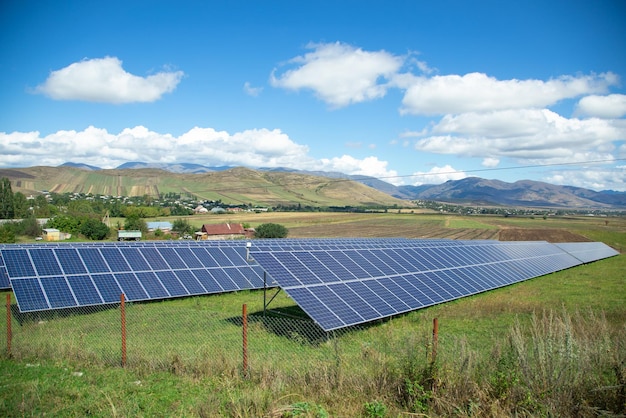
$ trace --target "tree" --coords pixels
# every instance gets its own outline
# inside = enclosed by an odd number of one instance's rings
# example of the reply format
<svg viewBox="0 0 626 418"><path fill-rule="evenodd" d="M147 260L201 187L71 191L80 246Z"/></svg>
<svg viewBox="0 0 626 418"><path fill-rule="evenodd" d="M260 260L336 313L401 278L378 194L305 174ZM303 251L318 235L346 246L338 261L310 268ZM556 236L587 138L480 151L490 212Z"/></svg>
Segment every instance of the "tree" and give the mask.
<svg viewBox="0 0 626 418"><path fill-rule="evenodd" d="M13 219L15 214L14 207L14 198L11 186L10 180L4 176L0 182L0 219Z"/></svg>
<svg viewBox="0 0 626 418"><path fill-rule="evenodd" d="M106 224L94 218L86 218L81 224L80 229L80 233L86 237L93 240L102 240L106 238L109 233L109 229Z"/></svg>
<svg viewBox="0 0 626 418"><path fill-rule="evenodd" d="M23 219L20 223L21 233L28 236L33 238L41 235L42 229L35 217L31 215Z"/></svg>
<svg viewBox="0 0 626 418"><path fill-rule="evenodd" d="M0 225L0 243L15 243L16 239L15 234L10 224L6 223L8 224L4 224Z"/></svg>
<svg viewBox="0 0 626 418"><path fill-rule="evenodd" d="M38 195L35 199L34 205L34 209L36 217L46 217L50 216L51 211L50 210L47 199L44 195Z"/></svg>
<svg viewBox="0 0 626 418"><path fill-rule="evenodd" d="M20 192L15 192L13 196L14 196L14 202L15 218L25 218L30 215L29 208L29 203L24 194Z"/></svg>
<svg viewBox="0 0 626 418"><path fill-rule="evenodd" d="M267 224L262 224L255 228L255 238L286 238L288 234L287 228L282 225L273 223L265 223Z"/></svg>
<svg viewBox="0 0 626 418"><path fill-rule="evenodd" d="M190 234L194 232L194 228L193 227L189 222L188 220L180 218L182 219L180 219L175 220L172 224L172 231L176 232L180 235Z"/></svg>
<svg viewBox="0 0 626 418"><path fill-rule="evenodd" d="M129 230L139 230L145 233L149 230L145 221L139 217L140 216L136 214L126 218L124 226L124 229Z"/></svg>
<svg viewBox="0 0 626 418"><path fill-rule="evenodd" d="M47 221L46 226L48 228L55 228L61 231L73 234L76 234L80 232L81 220L78 218L65 215L57 215Z"/></svg>

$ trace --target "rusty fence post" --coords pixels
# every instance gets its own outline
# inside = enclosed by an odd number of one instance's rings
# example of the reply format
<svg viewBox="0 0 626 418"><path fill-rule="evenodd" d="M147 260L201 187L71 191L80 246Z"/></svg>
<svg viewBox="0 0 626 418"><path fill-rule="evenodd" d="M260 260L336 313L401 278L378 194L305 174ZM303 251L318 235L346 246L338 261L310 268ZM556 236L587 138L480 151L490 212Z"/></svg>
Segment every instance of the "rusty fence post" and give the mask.
<svg viewBox="0 0 626 418"><path fill-rule="evenodd" d="M122 367L126 367L126 359L127 361L126 352L126 324L125 301L125 295L122 293L120 297L121 323L121 363Z"/></svg>
<svg viewBox="0 0 626 418"><path fill-rule="evenodd" d="M247 377L248 373L248 351L247 320L247 305L243 303L242 312L242 337L243 345L243 375Z"/></svg>
<svg viewBox="0 0 626 418"><path fill-rule="evenodd" d="M433 321L433 336L432 357L432 363L436 362L438 343L438 329L439 327L438 322L438 318L434 318Z"/></svg>
<svg viewBox="0 0 626 418"><path fill-rule="evenodd" d="M10 293L7 293L6 298L6 310L7 332L7 353L8 357L11 357L12 353L11 348L12 339L11 316L11 297Z"/></svg>

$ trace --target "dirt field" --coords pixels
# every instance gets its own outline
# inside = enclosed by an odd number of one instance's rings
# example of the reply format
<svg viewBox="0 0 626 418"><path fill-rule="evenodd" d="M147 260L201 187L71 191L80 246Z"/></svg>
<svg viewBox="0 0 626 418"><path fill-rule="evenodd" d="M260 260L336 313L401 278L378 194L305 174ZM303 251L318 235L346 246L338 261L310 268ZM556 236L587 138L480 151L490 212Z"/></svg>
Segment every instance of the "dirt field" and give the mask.
<svg viewBox="0 0 626 418"><path fill-rule="evenodd" d="M554 243L565 242L587 242L591 240L581 235L560 229L529 229L511 228L509 229L502 229L499 233L499 239L502 241L546 241Z"/></svg>
<svg viewBox="0 0 626 418"><path fill-rule="evenodd" d="M621 219L611 219L607 226L606 221L591 218L569 219L529 219L517 218L507 219L500 217L466 217L426 214L397 214L329 213L274 212L255 214L244 213L221 216L209 215L188 217L197 228L206 223L242 222L254 227L269 222L282 224L288 228L290 238L374 237L439 238L450 239L520 241L576 242L591 241L587 237L578 233L593 230L605 230L626 231L626 223ZM541 229L538 224L546 224Z"/></svg>

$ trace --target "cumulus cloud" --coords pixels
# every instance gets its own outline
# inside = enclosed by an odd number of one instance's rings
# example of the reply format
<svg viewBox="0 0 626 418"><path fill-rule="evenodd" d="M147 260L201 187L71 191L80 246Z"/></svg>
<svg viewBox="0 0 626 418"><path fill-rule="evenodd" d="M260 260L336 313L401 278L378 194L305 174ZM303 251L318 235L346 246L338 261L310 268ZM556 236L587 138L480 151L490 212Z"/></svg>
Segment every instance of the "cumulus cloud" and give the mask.
<svg viewBox="0 0 626 418"><path fill-rule="evenodd" d="M166 93L172 92L177 86L185 73L181 71L164 71L144 77L136 76L125 71L122 67L122 61L115 57L106 57L95 59L88 59L71 64L64 68L52 72L44 83L35 88L34 92L46 95L55 100L75 100L82 101L112 103L116 104L138 102L152 102L158 100Z"/></svg>
<svg viewBox="0 0 626 418"><path fill-rule="evenodd" d="M420 114L424 115L453 114L511 109L537 108L550 106L561 100L588 94L605 92L609 86L615 85L618 81L618 77L611 73L585 76L564 76L546 81L540 80L499 80L482 73L470 73L465 75L450 75L427 77L414 77L412 84L408 86L403 99L401 112L405 114Z"/></svg>
<svg viewBox="0 0 626 418"><path fill-rule="evenodd" d="M272 72L270 81L273 86L296 91L303 89L312 90L316 96L333 107L339 107L383 97L387 93L389 79L397 73L405 60L384 51L369 52L343 43L338 43L314 44L307 45L311 52L290 60L288 65L296 66L281 73L276 69Z"/></svg>
<svg viewBox="0 0 626 418"><path fill-rule="evenodd" d="M377 177L397 177L397 172L387 168L388 163L375 157L359 159L346 155L340 157L317 160L308 155L309 147L295 142L279 129L254 129L233 133L207 128L195 127L179 136L158 133L141 126L125 129L116 135L105 130L91 126L82 131L61 131L44 136L37 132L26 132L0 133L0 167L25 167L37 165L57 166L69 161L78 162L103 168L114 168L128 161L140 161L150 163L193 163L207 166L294 167L305 170L338 171L349 174Z"/></svg>
<svg viewBox="0 0 626 418"><path fill-rule="evenodd" d="M250 82L245 82L244 85L244 92L249 95L253 97L255 97L259 96L263 89L262 87L253 87Z"/></svg>
<svg viewBox="0 0 626 418"><path fill-rule="evenodd" d="M374 177L383 179L394 184L398 182L398 173L394 170L387 169L388 162L380 160L374 156L367 157L361 160L348 155L344 155L339 157L321 159L318 164L318 169L322 171L333 171L356 175L361 175Z"/></svg>
<svg viewBox="0 0 626 418"><path fill-rule="evenodd" d="M604 168L600 167L592 168L588 167L584 169L575 171L571 170L562 170L556 171L545 177L544 181L554 184L575 186L599 191L604 190L626 191L626 166L617 166L610 168Z"/></svg>
<svg viewBox="0 0 626 418"><path fill-rule="evenodd" d="M486 159L497 159L508 157L528 163L546 163L584 161L603 159L611 159L611 153L615 151L615 142L626 138L626 125L618 121L595 119L569 119L547 109L522 109L480 113L466 113L454 116L448 115L441 119L424 138L418 139L415 143L415 150L428 152Z"/></svg>
<svg viewBox="0 0 626 418"><path fill-rule="evenodd" d="M441 167L437 166L426 172L414 172L411 183L415 186L426 184L439 184L451 180L459 180L468 176L462 171L456 170L451 165L446 165Z"/></svg>
<svg viewBox="0 0 626 418"><path fill-rule="evenodd" d="M607 96L592 95L584 97L579 101L575 112L578 114L594 117L610 119L615 118L620 118L626 115L626 95L620 94L605 95Z"/></svg>

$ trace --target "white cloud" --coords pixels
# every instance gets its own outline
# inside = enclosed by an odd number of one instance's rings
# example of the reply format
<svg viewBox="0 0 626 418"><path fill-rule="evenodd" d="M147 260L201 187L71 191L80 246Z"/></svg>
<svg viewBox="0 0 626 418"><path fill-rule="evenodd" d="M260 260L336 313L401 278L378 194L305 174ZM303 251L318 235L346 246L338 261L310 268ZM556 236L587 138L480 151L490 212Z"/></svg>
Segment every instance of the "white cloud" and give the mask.
<svg viewBox="0 0 626 418"><path fill-rule="evenodd" d="M605 190L626 191L626 166L616 166L612 168L586 168L574 171L570 170L557 171L553 172L543 180L549 183L561 185L566 185L590 189L598 191Z"/></svg>
<svg viewBox="0 0 626 418"><path fill-rule="evenodd" d="M605 96L591 95L582 98L579 102L576 109L576 113L589 116L609 119L622 117L626 115L626 95L620 94L613 94Z"/></svg>
<svg viewBox="0 0 626 418"><path fill-rule="evenodd" d="M290 167L306 170L338 171L343 173L376 177L397 177L397 171L387 169L388 163L375 157L359 159L346 155L334 158L317 160L308 155L309 147L296 143L280 130L253 129L231 134L225 131L196 127L177 137L152 131L142 126L125 129L118 134L113 134L104 129L89 127L83 131L61 131L42 137L39 132L26 132L0 133L0 167L26 167L38 165L57 166L69 161L87 164L103 168L114 168L128 161L138 161L150 163L193 163L207 166Z"/></svg>
<svg viewBox="0 0 626 418"><path fill-rule="evenodd" d="M163 94L172 92L177 86L184 74L182 71L163 71L143 78L126 72L122 67L122 63L118 58L112 57L103 58L84 60L52 72L44 83L38 86L34 91L48 96L56 100L71 100L112 103L152 102L160 99Z"/></svg>
<svg viewBox="0 0 626 418"><path fill-rule="evenodd" d="M454 169L451 165L446 165L441 167L437 166L433 167L429 172L414 172L411 184L415 186L426 184L440 184L450 180L459 180L467 177L465 172Z"/></svg>
<svg viewBox="0 0 626 418"><path fill-rule="evenodd" d="M545 163L585 161L603 159L610 159L616 148L616 142L626 138L626 125L617 121L594 119L567 119L547 109L524 109L482 113L467 113L455 116L448 115L441 119L439 123L432 127L431 134L415 142L415 149L439 154L453 154L458 156L488 159L514 158L525 163Z"/></svg>
<svg viewBox="0 0 626 418"><path fill-rule="evenodd" d="M398 173L394 170L387 169L388 162L379 160L377 157L371 156L360 160L348 155L342 155L344 156L327 159L323 159L315 163L317 170L326 171L333 171L347 174L368 176L380 178L391 183L397 182Z"/></svg>
<svg viewBox="0 0 626 418"><path fill-rule="evenodd" d="M588 94L605 92L609 86L617 84L618 78L613 73L585 76L564 76L546 81L540 80L499 80L482 73L472 73L464 75L450 75L429 77L413 77L412 82L407 88L402 104L401 112L405 114L421 114L425 115L454 114L509 109L539 108L552 105L561 100ZM406 78L405 83L411 80Z"/></svg>
<svg viewBox="0 0 626 418"><path fill-rule="evenodd" d="M381 79L390 79L402 66L404 59L395 56L384 51L370 52L338 42L326 44L311 44L307 47L313 51L293 59L288 63L297 66L280 74L277 69L273 70L270 81L273 86L292 90L311 89L316 96L333 107L339 107L383 97L386 93L388 86Z"/></svg>
<svg viewBox="0 0 626 418"><path fill-rule="evenodd" d="M263 88L261 87L252 87L251 83L247 82L244 83L244 88L243 88L245 93L253 97L258 97L263 90Z"/></svg>
<svg viewBox="0 0 626 418"><path fill-rule="evenodd" d="M493 168L498 166L500 162L501 161L497 158L489 157L485 158L484 158L482 162L482 165L489 168Z"/></svg>

